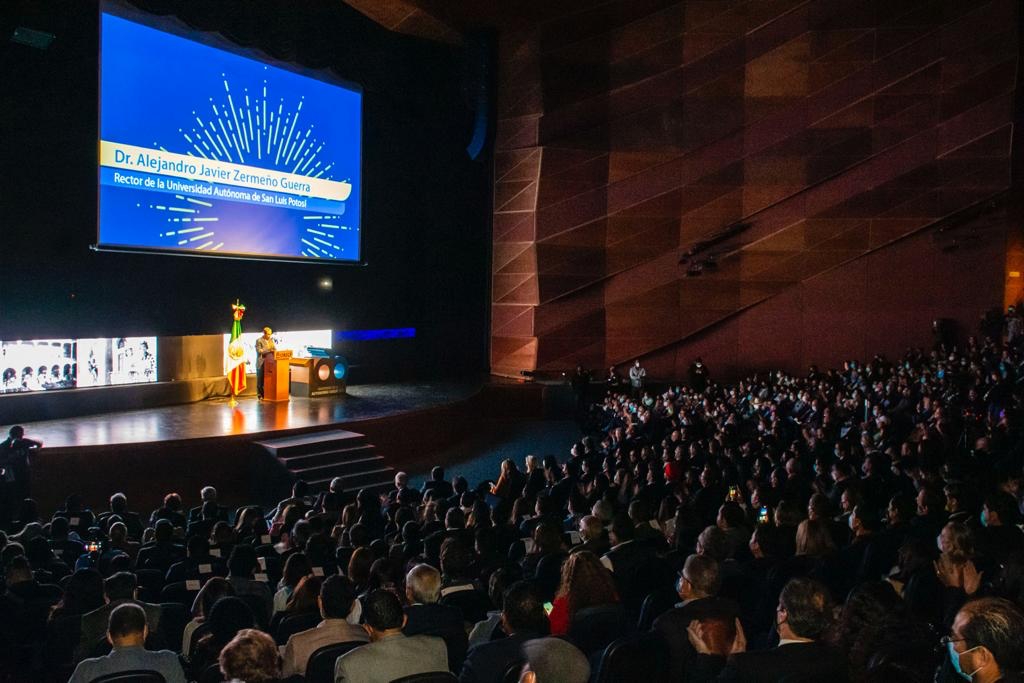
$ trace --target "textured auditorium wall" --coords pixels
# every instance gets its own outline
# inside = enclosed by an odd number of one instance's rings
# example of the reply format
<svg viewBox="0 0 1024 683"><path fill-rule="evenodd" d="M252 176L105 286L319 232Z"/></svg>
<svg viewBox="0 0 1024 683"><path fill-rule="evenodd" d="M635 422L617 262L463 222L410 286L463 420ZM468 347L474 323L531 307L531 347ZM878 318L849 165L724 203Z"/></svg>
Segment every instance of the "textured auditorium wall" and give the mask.
<svg viewBox="0 0 1024 683"><path fill-rule="evenodd" d="M1012 0L827 0L619 0L502 35L500 43L498 121L495 160L491 343L491 371L500 374L565 368L578 360L597 368L642 357L657 376L680 376L696 354L729 373L769 365L796 368L930 342L933 317L953 317L965 329L975 325L980 310L1003 303L1008 231L1020 221L998 208L1010 188L1011 150L1019 53L1018 4ZM951 223L971 238L958 242L937 230Z"/></svg>

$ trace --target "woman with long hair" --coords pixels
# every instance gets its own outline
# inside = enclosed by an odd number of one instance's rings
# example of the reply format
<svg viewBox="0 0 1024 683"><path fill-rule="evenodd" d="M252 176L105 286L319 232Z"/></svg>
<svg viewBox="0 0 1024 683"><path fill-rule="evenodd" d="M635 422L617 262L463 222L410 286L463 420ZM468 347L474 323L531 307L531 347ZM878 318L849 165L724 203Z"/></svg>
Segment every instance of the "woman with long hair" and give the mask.
<svg viewBox="0 0 1024 683"><path fill-rule="evenodd" d="M594 554L588 551L580 551L569 556L562 566L561 580L549 616L552 636L567 634L574 616L583 609L620 602L612 575Z"/></svg>
<svg viewBox="0 0 1024 683"><path fill-rule="evenodd" d="M234 596L234 590L232 586L224 577L211 577L203 586L195 598L191 607L191 621L184 627L181 652L184 657L190 657L193 634L207 619L215 603L223 597Z"/></svg>
<svg viewBox="0 0 1024 683"><path fill-rule="evenodd" d="M282 576L279 582L277 591L274 596L273 605L273 613L284 612L287 604L291 598L296 587L303 578L312 574L312 566L305 553L297 552L288 556L283 569Z"/></svg>

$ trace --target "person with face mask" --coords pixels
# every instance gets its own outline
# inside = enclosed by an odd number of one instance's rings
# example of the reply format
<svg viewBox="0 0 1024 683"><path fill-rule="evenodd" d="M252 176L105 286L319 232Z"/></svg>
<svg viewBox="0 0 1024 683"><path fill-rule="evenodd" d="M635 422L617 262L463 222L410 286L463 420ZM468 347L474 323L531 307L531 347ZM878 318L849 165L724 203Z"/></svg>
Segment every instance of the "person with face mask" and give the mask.
<svg viewBox="0 0 1024 683"><path fill-rule="evenodd" d="M716 560L706 555L693 554L687 558L676 582L676 590L680 601L675 607L653 621L653 631L658 634L669 644L671 654L670 681L694 680L692 671L697 655L689 640L688 629L692 621L720 620L732 624L740 613L738 604L730 599L717 596L721 585L720 566Z"/></svg>
<svg viewBox="0 0 1024 683"><path fill-rule="evenodd" d="M1005 491L996 491L986 497L980 516L982 529L978 530L978 544L982 555L992 563L1003 564L1011 554L1024 552L1024 532L1017 526L1021 518L1015 498Z"/></svg>
<svg viewBox="0 0 1024 683"><path fill-rule="evenodd" d="M1001 598L983 598L966 603L956 615L949 636L942 639L949 658L949 665L962 679L976 683L993 683L997 681L1019 681L1022 677L1018 673L1024 666L1024 614L1009 601Z"/></svg>

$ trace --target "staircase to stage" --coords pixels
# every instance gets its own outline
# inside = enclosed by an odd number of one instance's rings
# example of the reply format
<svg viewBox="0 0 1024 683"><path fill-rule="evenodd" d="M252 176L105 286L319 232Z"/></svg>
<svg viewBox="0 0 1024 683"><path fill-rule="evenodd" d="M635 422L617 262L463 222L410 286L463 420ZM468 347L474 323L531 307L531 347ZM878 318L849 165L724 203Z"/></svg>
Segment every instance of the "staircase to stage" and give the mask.
<svg viewBox="0 0 1024 683"><path fill-rule="evenodd" d="M343 492L354 494L364 488L379 492L392 487L395 470L386 464L373 445L368 443L365 435L345 430L332 430L254 442L275 457L298 479L306 481L315 491L326 491L334 478L341 478Z"/></svg>

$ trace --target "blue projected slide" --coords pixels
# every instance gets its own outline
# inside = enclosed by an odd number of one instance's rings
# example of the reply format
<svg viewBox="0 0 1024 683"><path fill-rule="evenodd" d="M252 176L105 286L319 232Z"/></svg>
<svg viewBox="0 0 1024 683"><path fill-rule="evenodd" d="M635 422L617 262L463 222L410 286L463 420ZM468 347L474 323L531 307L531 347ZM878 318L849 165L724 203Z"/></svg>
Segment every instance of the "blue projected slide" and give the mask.
<svg viewBox="0 0 1024 683"><path fill-rule="evenodd" d="M104 12L102 16L100 112L99 247L282 258L360 261L361 91L332 84L200 43Z"/></svg>

